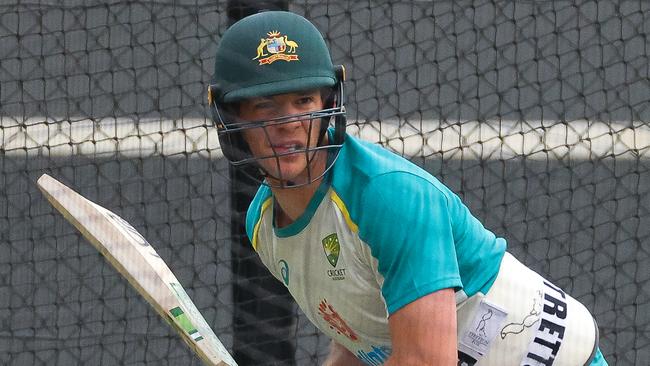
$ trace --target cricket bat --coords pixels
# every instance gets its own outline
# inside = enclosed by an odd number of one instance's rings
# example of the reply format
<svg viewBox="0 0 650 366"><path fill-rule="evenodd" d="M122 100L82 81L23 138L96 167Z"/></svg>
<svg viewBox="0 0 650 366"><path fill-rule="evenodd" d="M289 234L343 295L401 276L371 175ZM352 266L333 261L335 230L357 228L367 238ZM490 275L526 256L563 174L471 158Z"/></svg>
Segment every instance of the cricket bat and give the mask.
<svg viewBox="0 0 650 366"><path fill-rule="evenodd" d="M233 366L237 365L198 310L167 265L143 236L128 223L117 215L99 205L92 202L45 173L37 180L37 185L52 205L71 223L79 230L82 234L106 259L151 305L181 336L184 341L207 366Z"/></svg>

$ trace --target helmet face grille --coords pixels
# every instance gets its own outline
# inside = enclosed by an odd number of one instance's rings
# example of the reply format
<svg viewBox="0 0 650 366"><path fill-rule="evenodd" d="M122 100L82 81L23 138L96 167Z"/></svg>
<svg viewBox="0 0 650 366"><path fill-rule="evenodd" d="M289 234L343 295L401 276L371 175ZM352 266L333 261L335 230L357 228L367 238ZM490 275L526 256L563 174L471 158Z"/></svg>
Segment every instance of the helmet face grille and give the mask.
<svg viewBox="0 0 650 366"><path fill-rule="evenodd" d="M341 147L346 123L344 106L341 105L342 84L339 83L337 90L330 93L329 97L325 98L325 106L332 106L324 109L259 121L243 121L228 109L213 101L210 105L214 120L217 126L218 136L224 155L234 167L244 168L240 170L245 174L248 166L253 166L261 172L264 179L248 176L260 183L275 187L285 188L302 186L312 183L325 175L332 167ZM271 135L269 131L300 120L306 126L308 139L305 144L301 144L282 149L274 147ZM304 172L296 179L283 176L281 167L283 160L289 158L295 160L301 158L305 166ZM251 148L244 138L244 134L253 134L262 139L261 144L271 146L270 152L262 155L254 155ZM333 133L328 134L328 127L333 127Z"/></svg>

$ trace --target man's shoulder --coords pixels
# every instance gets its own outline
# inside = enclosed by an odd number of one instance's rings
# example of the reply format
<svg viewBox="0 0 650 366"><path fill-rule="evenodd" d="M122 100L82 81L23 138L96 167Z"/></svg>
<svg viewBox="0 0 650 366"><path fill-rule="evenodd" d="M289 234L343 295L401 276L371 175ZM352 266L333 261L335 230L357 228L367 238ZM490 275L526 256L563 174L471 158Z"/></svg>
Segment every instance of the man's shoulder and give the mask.
<svg viewBox="0 0 650 366"><path fill-rule="evenodd" d="M332 188L348 211L352 220L357 223L362 223L369 216L376 217L367 222L377 222L375 218L389 212L398 212L410 214L415 214L413 201L416 197L426 201L429 207L436 205L440 206L447 205L454 194L435 177L422 168L389 150L376 144L355 138L347 139L345 148L335 166ZM394 222L395 217L386 216L386 220Z"/></svg>
<svg viewBox="0 0 650 366"><path fill-rule="evenodd" d="M271 190L268 186L264 185L260 185L255 195L248 208L246 216L246 230L249 238L252 238L253 229L256 224L261 218L264 209L268 203L272 196Z"/></svg>
<svg viewBox="0 0 650 366"><path fill-rule="evenodd" d="M270 188L266 185L263 184L258 187L258 189L249 206L247 213L247 215L253 214L257 213L259 217L259 215L265 202L269 200L272 196L272 192Z"/></svg>
<svg viewBox="0 0 650 366"><path fill-rule="evenodd" d="M378 144L363 140L347 134L345 143L335 167L333 183L338 192L352 192L356 195L368 189L377 189L377 184L372 183L380 181L391 181L391 187L385 187L393 190L400 191L400 186L427 185L431 184L444 190L443 186L438 179L421 167L398 154Z"/></svg>

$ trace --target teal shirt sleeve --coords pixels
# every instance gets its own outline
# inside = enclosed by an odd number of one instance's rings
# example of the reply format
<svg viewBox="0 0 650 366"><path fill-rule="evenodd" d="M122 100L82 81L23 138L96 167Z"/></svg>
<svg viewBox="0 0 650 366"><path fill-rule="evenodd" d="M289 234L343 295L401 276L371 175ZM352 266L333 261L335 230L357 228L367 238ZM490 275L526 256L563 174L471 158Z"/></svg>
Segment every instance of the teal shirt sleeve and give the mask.
<svg viewBox="0 0 650 366"><path fill-rule="evenodd" d="M430 293L446 288L462 288L462 284L456 252L448 197L436 184L418 175L402 171L396 171L373 177L365 188L362 199L363 214L359 218L359 237L370 246L371 252L378 262L378 269L384 280L382 292L387 304L388 312L392 313L409 303Z"/></svg>

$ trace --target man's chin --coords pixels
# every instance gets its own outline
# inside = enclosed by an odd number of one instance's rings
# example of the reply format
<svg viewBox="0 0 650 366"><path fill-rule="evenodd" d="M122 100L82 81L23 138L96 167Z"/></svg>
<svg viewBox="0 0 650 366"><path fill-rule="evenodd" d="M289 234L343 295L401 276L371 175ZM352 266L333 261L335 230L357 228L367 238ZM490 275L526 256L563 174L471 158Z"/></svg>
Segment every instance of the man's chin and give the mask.
<svg viewBox="0 0 650 366"><path fill-rule="evenodd" d="M282 175L278 174L276 175L272 175L269 177L275 185L280 186L293 186L302 185L309 182L309 178L300 174L286 174Z"/></svg>
<svg viewBox="0 0 650 366"><path fill-rule="evenodd" d="M308 166L304 160L304 155L301 160L284 159L280 158L279 166L274 164L266 164L265 170L274 185L283 186L295 186L308 184L318 179L321 174L322 176L322 167L319 167L320 164L312 162L311 166Z"/></svg>
<svg viewBox="0 0 650 366"><path fill-rule="evenodd" d="M276 172L278 174L272 174L268 177L273 185L285 187L302 186L311 183L317 179L320 175L313 171L311 172L304 170L300 172L289 172L285 171L281 174Z"/></svg>

